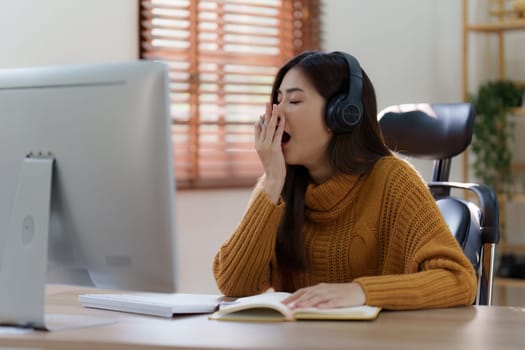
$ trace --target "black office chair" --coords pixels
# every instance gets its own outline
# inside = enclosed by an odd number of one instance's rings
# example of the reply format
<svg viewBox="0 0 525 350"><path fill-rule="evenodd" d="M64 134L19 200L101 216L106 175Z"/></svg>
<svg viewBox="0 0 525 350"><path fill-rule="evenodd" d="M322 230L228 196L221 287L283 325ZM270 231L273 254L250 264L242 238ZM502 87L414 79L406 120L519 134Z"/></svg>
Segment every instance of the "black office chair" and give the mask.
<svg viewBox="0 0 525 350"><path fill-rule="evenodd" d="M499 240L499 212L497 199L493 190L486 185L473 183L449 182L449 178L451 159L465 150L471 142L475 114L472 105L468 103L452 103L448 104L408 104L391 106L378 113L379 124L388 147L397 153L410 157L433 160L433 176L428 185L446 222L476 270L478 282L476 305L492 305L494 271L495 248ZM460 189L472 192L478 197L478 204L451 194L451 189ZM490 250L485 254L486 246Z"/></svg>

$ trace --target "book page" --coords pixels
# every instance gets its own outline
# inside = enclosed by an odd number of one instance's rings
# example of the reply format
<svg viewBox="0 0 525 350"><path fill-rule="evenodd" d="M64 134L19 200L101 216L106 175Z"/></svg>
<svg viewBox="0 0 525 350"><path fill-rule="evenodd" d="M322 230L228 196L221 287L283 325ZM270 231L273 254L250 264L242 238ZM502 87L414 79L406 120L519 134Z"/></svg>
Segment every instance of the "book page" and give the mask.
<svg viewBox="0 0 525 350"><path fill-rule="evenodd" d="M254 322L278 322L283 321L292 320L291 315L287 317L280 312L272 308L265 307L263 308L252 308L241 310L224 313L218 311L212 314L208 319L216 320L231 321Z"/></svg>
<svg viewBox="0 0 525 350"><path fill-rule="evenodd" d="M295 319L316 319L323 320L321 319L332 320L371 320L376 318L381 309L382 308L376 307L368 306L347 307L326 309L312 308L298 308L293 311L293 315Z"/></svg>
<svg viewBox="0 0 525 350"><path fill-rule="evenodd" d="M210 317L212 319L250 321L275 321L292 320L291 310L285 305L280 302L291 294L287 293L277 292L269 292L247 297L239 298L234 301L221 303L219 310Z"/></svg>

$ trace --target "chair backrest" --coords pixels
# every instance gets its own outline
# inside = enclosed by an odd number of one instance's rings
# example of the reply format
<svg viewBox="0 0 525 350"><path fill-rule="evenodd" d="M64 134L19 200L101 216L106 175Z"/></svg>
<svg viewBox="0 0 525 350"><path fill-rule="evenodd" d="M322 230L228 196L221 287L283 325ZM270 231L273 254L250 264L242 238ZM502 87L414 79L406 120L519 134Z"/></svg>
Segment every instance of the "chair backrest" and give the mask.
<svg viewBox="0 0 525 350"><path fill-rule="evenodd" d="M387 107L379 115L379 124L388 147L398 153L409 157L434 160L432 181L428 182L429 187L444 218L450 229L478 274L478 295L476 299L477 304L491 305L493 285L495 247L499 239L499 213L497 201L494 191L482 184L449 182L449 178L451 159L465 150L471 142L475 114L472 105L468 103L449 103L445 104L406 104ZM478 197L479 206L469 200L450 195L453 188L471 191ZM485 244L491 249L485 262Z"/></svg>
<svg viewBox="0 0 525 350"><path fill-rule="evenodd" d="M418 104L408 104L396 105L385 108L379 115L379 121L387 146L394 151L410 157L434 160L434 168L432 181L449 181L450 160L455 156L463 152L471 143L475 113L473 107L470 103L458 103L436 104L420 103Z"/></svg>

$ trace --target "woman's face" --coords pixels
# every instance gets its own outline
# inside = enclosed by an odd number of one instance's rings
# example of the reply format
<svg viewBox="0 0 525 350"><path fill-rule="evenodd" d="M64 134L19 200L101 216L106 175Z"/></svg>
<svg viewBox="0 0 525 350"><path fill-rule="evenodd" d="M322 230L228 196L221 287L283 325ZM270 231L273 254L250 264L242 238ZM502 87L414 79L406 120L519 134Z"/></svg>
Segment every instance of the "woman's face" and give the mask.
<svg viewBox="0 0 525 350"><path fill-rule="evenodd" d="M303 165L309 170L311 175L328 170L327 148L333 134L324 123L325 105L325 100L315 89L299 68L293 68L286 73L278 90L278 104L279 115L284 117L285 123L282 147L286 164Z"/></svg>

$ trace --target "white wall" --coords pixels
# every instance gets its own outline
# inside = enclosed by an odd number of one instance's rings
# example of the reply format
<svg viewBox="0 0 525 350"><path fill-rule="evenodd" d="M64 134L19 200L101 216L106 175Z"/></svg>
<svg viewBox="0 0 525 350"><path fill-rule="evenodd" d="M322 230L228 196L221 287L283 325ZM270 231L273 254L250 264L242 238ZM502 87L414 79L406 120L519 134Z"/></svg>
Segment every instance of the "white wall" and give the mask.
<svg viewBox="0 0 525 350"><path fill-rule="evenodd" d="M343 50L355 55L372 81L376 89L379 110L392 104L430 102L461 102L461 2L456 0L435 0L429 1L409 0L385 1L374 0L370 1L348 0L346 1L325 1L325 50ZM430 179L432 163L424 161L412 161L425 177ZM461 164L456 161L452 166L451 179L462 180Z"/></svg>
<svg viewBox="0 0 525 350"><path fill-rule="evenodd" d="M136 59L138 50L138 35L137 2L133 0L91 0L87 1L71 0L0 0L0 68L53 65L59 64L96 63Z"/></svg>
<svg viewBox="0 0 525 350"><path fill-rule="evenodd" d="M456 0L368 0L326 0L324 10L325 50L346 50L356 55L375 84L380 108L393 104L408 102L444 102L461 100L461 2ZM0 68L77 63L94 63L137 59L137 0L0 0ZM181 287L185 291L215 292L216 288L211 273L212 258L222 241L228 237L243 213L250 189L209 191L180 191L177 196ZM461 179L461 164L453 164L453 179ZM416 164L428 179L430 172L430 164Z"/></svg>
<svg viewBox="0 0 525 350"><path fill-rule="evenodd" d="M326 29L325 42L325 50L345 50L355 55L360 61L363 68L369 75L376 88L380 108L405 102L448 101L457 101L461 96L460 64L461 54L461 3L456 0L440 0L426 1L412 0L382 1L374 0L368 1L349 0L345 1L325 1L326 18L323 22Z"/></svg>
<svg viewBox="0 0 525 350"><path fill-rule="evenodd" d="M213 257L225 239L227 239L236 226L245 210L251 192L249 189L241 190L188 191L178 191L176 200L179 235L178 255L180 259L180 274L179 279L182 290L187 291L213 292L217 291L211 269Z"/></svg>

